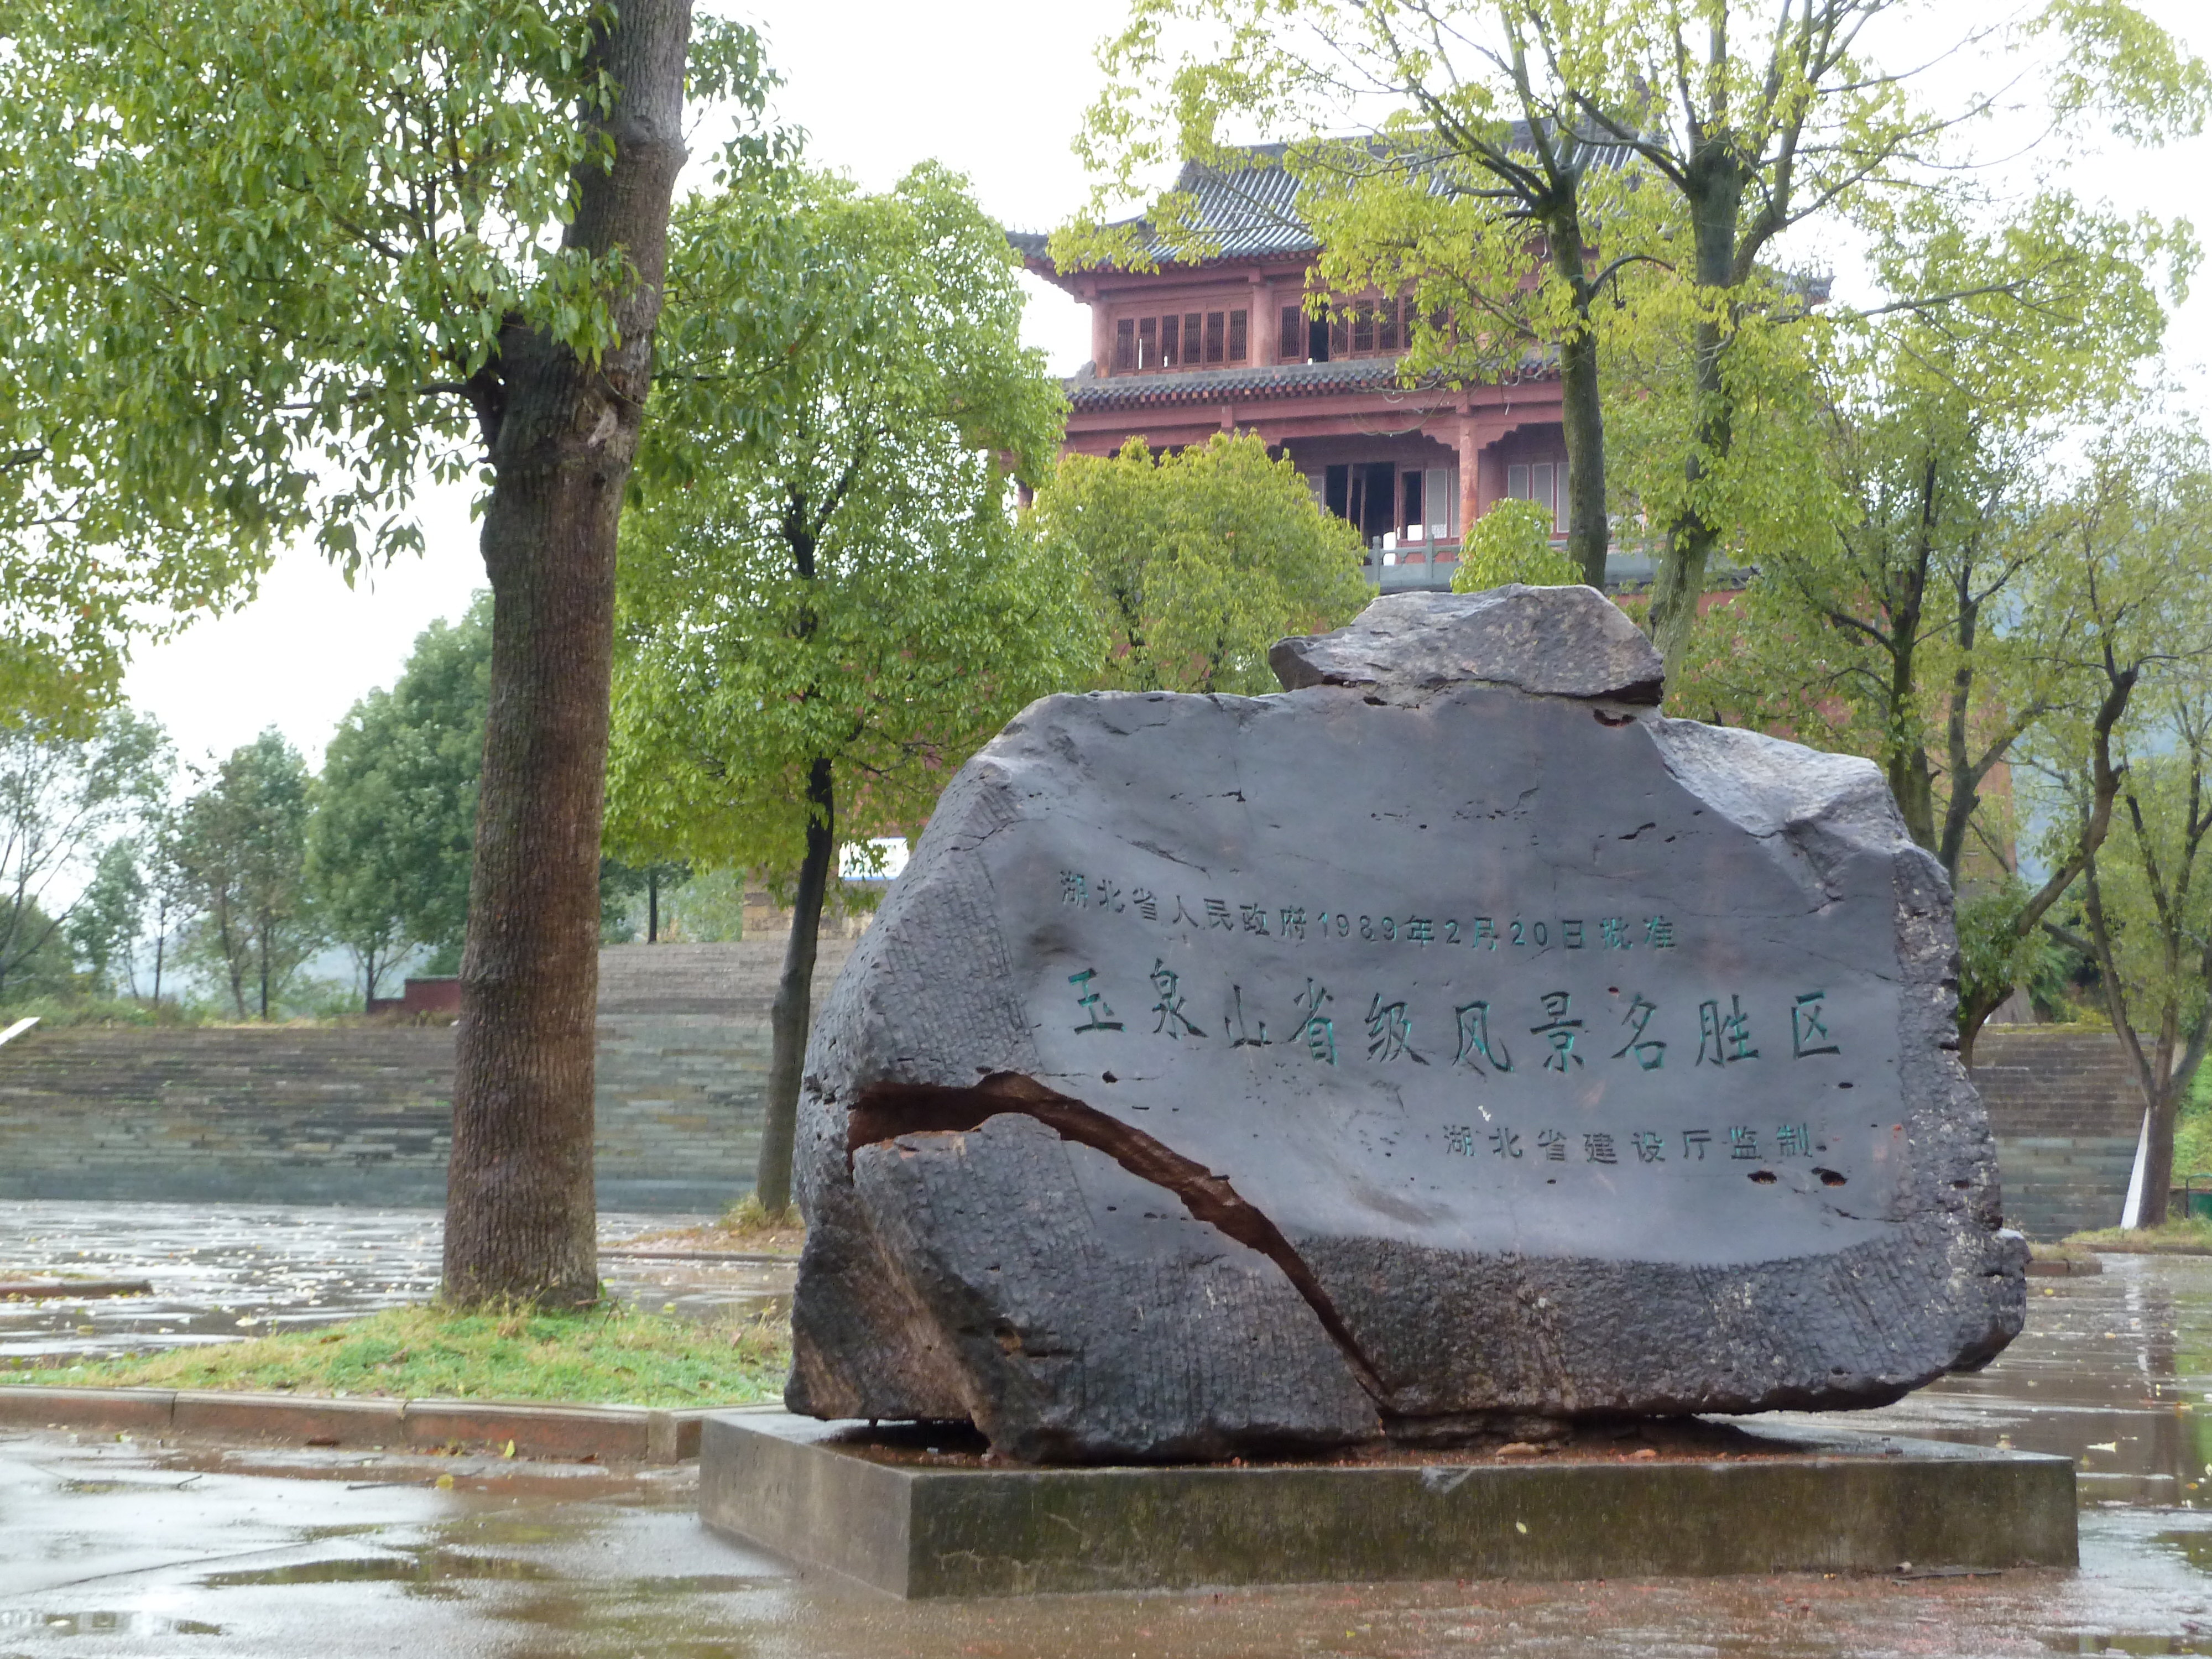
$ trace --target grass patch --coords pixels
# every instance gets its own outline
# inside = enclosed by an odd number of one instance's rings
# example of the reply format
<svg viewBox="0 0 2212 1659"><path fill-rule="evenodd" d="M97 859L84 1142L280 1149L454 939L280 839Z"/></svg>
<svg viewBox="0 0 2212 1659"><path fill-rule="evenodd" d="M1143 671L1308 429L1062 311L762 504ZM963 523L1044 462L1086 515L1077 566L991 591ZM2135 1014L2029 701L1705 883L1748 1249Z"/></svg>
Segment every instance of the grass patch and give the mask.
<svg viewBox="0 0 2212 1659"><path fill-rule="evenodd" d="M293 1392L303 1395L472 1398L568 1403L614 1403L665 1407L750 1403L780 1395L790 1359L788 1331L780 1320L707 1326L619 1307L580 1313L525 1310L459 1313L434 1304L391 1310L334 1327L139 1356L0 1370L0 1383Z"/></svg>
<svg viewBox="0 0 2212 1659"><path fill-rule="evenodd" d="M2059 1243L2030 1243L2031 1260L2037 1261L2087 1262L2095 1259L2093 1249L2070 1238Z"/></svg>
<svg viewBox="0 0 2212 1659"><path fill-rule="evenodd" d="M703 1227L659 1230L623 1240L620 1248L660 1246L688 1250L746 1252L798 1256L805 1243L805 1226L795 1205L788 1206L779 1216L768 1213L757 1195L750 1194L727 1209L717 1222Z"/></svg>
<svg viewBox="0 0 2212 1659"><path fill-rule="evenodd" d="M2176 1218L2159 1226L2124 1230L2116 1226L2076 1233L2062 1241L2062 1248L2138 1254L2212 1255L2212 1220Z"/></svg>

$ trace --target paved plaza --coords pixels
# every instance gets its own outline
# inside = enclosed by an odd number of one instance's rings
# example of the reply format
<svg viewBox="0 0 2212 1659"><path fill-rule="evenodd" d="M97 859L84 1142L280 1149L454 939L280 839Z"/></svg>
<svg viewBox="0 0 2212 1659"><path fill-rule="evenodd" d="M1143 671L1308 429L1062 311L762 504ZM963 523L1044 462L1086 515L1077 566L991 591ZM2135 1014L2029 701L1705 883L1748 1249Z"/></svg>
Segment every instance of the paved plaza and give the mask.
<svg viewBox="0 0 2212 1659"><path fill-rule="evenodd" d="M1531 1584L1459 1583L906 1605L788 1569L704 1531L695 1520L696 1472L351 1453L164 1447L47 1432L0 1437L0 1656L400 1654L875 1659L875 1656L1844 1656L2212 1653L2212 1260L2112 1257L2104 1276L2033 1282L2028 1330L1996 1365L1858 1420L1898 1431L2072 1454L2082 1463L2082 1569L1928 1577L1930 1563L1876 1576ZM381 1224L357 1217L361 1256ZM431 1256L435 1220L416 1218Z"/></svg>

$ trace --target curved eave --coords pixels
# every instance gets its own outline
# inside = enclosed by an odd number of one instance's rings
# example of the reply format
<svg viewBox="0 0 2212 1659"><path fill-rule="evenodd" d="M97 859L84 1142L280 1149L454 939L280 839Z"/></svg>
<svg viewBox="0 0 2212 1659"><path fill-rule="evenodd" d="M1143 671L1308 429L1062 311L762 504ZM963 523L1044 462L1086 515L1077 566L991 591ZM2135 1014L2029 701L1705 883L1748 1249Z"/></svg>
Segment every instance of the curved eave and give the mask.
<svg viewBox="0 0 2212 1659"><path fill-rule="evenodd" d="M1408 386L1400 380L1392 365L1362 362L1347 372L1327 373L1337 364L1303 364L1182 374L1122 375L1103 379L1083 374L1062 382L1074 412L1214 404L1228 401L1340 396L1348 393L1390 392L1410 395L1455 392L1439 377L1431 376ZM1516 383L1554 380L1557 370L1548 366L1533 367L1516 379Z"/></svg>

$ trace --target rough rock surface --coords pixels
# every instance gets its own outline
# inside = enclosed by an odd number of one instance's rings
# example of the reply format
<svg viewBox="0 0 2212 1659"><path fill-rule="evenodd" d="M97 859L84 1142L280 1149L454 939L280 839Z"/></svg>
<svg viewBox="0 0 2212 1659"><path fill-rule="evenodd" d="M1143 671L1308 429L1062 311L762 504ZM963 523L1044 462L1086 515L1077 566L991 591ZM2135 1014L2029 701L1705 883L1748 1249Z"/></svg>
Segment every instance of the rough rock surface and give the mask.
<svg viewBox="0 0 2212 1659"><path fill-rule="evenodd" d="M1488 682L1533 693L1657 704L1662 696L1663 665L1656 649L1617 607L1588 587L1534 588L1516 584L1473 594L1401 593L1376 599L1352 624L1328 635L1285 638L1270 651L1270 665L1288 691L1328 684L1368 689L1390 701L1404 701L1453 684Z"/></svg>
<svg viewBox="0 0 2212 1659"><path fill-rule="evenodd" d="M959 774L816 1024L801 1103L799 1188L810 1230L795 1301L791 1408L821 1417L971 1419L1004 1454L1035 1462L1185 1458L1589 1416L1875 1405L2002 1349L2022 1321L2026 1246L2001 1228L1996 1168L1983 1111L1954 1055L1952 905L1940 869L1909 840L1874 767L1752 733L1669 720L1653 711L1657 659L1613 608L1588 589L1506 589L1476 596L1392 595L1339 633L1276 647L1287 693L1255 699L1121 693L1048 698L1028 709Z"/></svg>

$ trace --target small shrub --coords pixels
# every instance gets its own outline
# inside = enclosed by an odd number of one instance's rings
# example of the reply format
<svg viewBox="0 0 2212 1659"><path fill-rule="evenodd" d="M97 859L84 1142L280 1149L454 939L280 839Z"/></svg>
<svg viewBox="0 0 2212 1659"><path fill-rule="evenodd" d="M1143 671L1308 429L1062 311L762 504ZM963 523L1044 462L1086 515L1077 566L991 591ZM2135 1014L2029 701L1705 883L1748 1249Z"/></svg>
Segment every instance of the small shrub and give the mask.
<svg viewBox="0 0 2212 1659"><path fill-rule="evenodd" d="M1465 538L1461 561L1451 584L1455 592L1475 592L1515 582L1534 586L1571 586L1583 583L1581 568L1551 544L1553 518L1550 509L1533 501L1509 499L1495 502L1471 527Z"/></svg>

